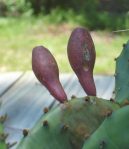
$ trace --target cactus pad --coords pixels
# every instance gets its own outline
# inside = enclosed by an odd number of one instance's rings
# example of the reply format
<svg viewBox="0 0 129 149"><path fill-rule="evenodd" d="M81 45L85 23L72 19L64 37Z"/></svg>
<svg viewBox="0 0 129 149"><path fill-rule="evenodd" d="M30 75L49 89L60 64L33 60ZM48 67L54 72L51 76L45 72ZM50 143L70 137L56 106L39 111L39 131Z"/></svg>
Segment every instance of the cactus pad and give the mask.
<svg viewBox="0 0 129 149"><path fill-rule="evenodd" d="M5 140L7 136L8 135L4 133L3 122L4 124L5 116L0 116L0 149L7 149L7 144L6 146Z"/></svg>
<svg viewBox="0 0 129 149"><path fill-rule="evenodd" d="M127 44L123 45L123 49L119 57L117 58L116 59L116 64L115 79L115 98L117 101L117 102L121 103L126 101L128 100L129 102L129 91L128 93L129 87L129 79L128 81L129 77L129 42L128 40Z"/></svg>
<svg viewBox="0 0 129 149"><path fill-rule="evenodd" d="M92 97L86 96L88 97L78 99L74 99L61 105L55 109L54 109L50 111L44 116L39 120L33 129L29 131L28 136L24 136L24 137L19 145L17 149L37 149L35 148L42 149L72 149L72 148L77 149L81 149L83 145L85 139L89 137L99 126L108 115L113 111L119 108L119 105L110 101L105 100L97 98L98 97Z"/></svg>
<svg viewBox="0 0 129 149"><path fill-rule="evenodd" d="M129 113L129 106L126 106L114 112L110 117L106 118L102 124L91 137L87 140L86 141L84 146L83 149L128 149L129 147L128 140L129 142L129 121L128 117Z"/></svg>

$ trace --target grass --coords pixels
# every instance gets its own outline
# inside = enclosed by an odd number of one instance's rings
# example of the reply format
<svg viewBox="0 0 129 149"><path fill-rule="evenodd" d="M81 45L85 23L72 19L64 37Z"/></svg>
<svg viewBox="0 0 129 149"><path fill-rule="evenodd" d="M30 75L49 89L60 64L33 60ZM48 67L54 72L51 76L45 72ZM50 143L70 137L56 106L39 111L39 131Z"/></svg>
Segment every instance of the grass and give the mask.
<svg viewBox="0 0 129 149"><path fill-rule="evenodd" d="M47 22L44 18L38 17L40 18L21 18L17 19L11 18L0 18L0 72L7 71L24 71L31 70L31 56L32 48L38 45L43 45L48 48L52 52L56 59L61 73L66 72L72 72L72 71L68 62L67 55L67 45L68 39L73 28L79 25L80 24L73 23L67 22L69 23L57 24L51 24ZM122 35L116 34L115 35L110 32L109 32L96 31L91 33L95 44L97 56L95 68L95 74L113 74L114 72L115 64L113 59L118 56L122 48L122 44L126 42L128 40L128 36L126 34Z"/></svg>

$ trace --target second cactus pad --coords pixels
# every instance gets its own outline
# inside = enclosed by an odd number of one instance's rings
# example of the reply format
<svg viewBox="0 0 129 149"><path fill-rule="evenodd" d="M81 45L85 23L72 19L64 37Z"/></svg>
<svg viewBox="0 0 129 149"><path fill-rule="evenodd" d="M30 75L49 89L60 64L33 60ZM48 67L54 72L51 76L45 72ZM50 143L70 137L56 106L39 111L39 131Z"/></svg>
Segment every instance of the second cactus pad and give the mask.
<svg viewBox="0 0 129 149"><path fill-rule="evenodd" d="M0 149L6 149L5 138L4 140L5 136L4 138L3 127L1 123L0 124Z"/></svg>
<svg viewBox="0 0 129 149"><path fill-rule="evenodd" d="M126 106L114 112L111 116L104 120L104 122L102 124L91 137L87 140L86 141L84 146L83 149L128 149L129 147L129 142L128 144L129 138L129 121L128 117L129 113L129 106Z"/></svg>
<svg viewBox="0 0 129 149"><path fill-rule="evenodd" d="M113 111L119 109L119 105L110 101L104 100L96 97L92 97L88 96L83 98L78 99L74 99L62 104L54 109L50 110L46 115L42 116L33 129L29 131L28 136L24 136L17 149L52 149L81 149L83 145L85 139L89 137L100 125L106 117L110 115Z"/></svg>
<svg viewBox="0 0 129 149"><path fill-rule="evenodd" d="M6 116L0 116L0 149L7 149L8 146L5 142L6 139L8 135L4 133L4 129L3 124L6 118Z"/></svg>
<svg viewBox="0 0 129 149"><path fill-rule="evenodd" d="M123 49L119 57L117 58L116 59L116 65L115 80L115 97L118 102L121 103L125 102L126 100L129 101L129 91L128 93L129 89L129 40L127 43L123 45Z"/></svg>

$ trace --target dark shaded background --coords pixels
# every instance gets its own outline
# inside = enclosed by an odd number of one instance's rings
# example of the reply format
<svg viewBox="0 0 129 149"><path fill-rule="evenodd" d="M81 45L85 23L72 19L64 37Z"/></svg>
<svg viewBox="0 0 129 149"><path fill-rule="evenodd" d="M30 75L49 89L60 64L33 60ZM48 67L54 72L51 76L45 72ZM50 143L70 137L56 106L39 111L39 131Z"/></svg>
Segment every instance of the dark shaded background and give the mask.
<svg viewBox="0 0 129 149"><path fill-rule="evenodd" d="M4 0L0 0L0 16L11 16L15 17L23 15L26 12L31 10L31 15L37 16L38 15L46 15L51 14L52 10L57 9L58 9L56 16L57 15L62 13L61 23L62 22L67 20L67 18L65 14L64 16L65 12L67 15L67 11L70 10L76 15L82 15L83 19L79 23L85 25L91 29L122 29L120 28L125 29L129 27L129 0L7 0L9 1Z"/></svg>

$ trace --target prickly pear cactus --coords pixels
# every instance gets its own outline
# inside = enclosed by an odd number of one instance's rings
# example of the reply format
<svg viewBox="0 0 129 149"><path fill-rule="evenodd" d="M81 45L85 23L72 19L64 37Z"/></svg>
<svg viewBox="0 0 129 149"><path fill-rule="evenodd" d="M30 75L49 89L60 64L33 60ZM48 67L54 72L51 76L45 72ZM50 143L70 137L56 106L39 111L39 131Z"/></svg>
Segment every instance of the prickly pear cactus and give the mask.
<svg viewBox="0 0 129 149"><path fill-rule="evenodd" d="M116 64L115 79L115 99L118 101L116 102L122 103L128 101L129 103L129 91L128 93L129 87L129 79L128 81L129 77L129 40L127 43L123 45L123 49L119 57L117 58L116 59Z"/></svg>
<svg viewBox="0 0 129 149"><path fill-rule="evenodd" d="M88 97L78 99L74 99L70 101L60 105L59 107L47 113L46 116L42 116L41 118L33 129L29 131L28 136L24 137L20 144L18 149L36 149L34 148L43 149L41 148L48 149L54 149L52 148L59 149L73 149L71 148L77 149L81 149L83 145L85 139L87 138L96 130L106 117L107 117L115 110L119 109L119 105L110 101L104 100L94 97L86 96ZM51 139L51 144L50 142Z"/></svg>
<svg viewBox="0 0 129 149"><path fill-rule="evenodd" d="M116 149L121 148L128 149L129 147L128 143L129 137L129 119L128 121L129 109L128 103L129 97L128 89L129 87L128 75L129 69L128 59L129 53L129 42L125 45L123 50L119 57L116 60L115 88L115 100L106 100L96 97L96 89L93 76L93 71L95 60L96 55L94 46L93 41L87 29L81 28L76 28L72 33L69 40L67 49L68 57L70 63L72 68L76 74L81 85L88 96L81 98L75 98L72 100L68 100L65 92L60 82L59 77L59 72L58 67L56 61L53 56L47 48L40 46L34 48L32 54L32 68L36 77L49 91L61 104L57 108L53 109L48 112L48 109L44 109L47 113L41 117L32 130L23 129L23 138L16 149L81 149Z"/></svg>
<svg viewBox="0 0 129 149"><path fill-rule="evenodd" d="M91 137L87 140L86 141L84 145L83 149L128 149L129 147L128 140L129 142L129 119L127 118L129 114L129 106L126 106L120 109L115 112L112 113L111 116L110 116L104 120L104 121Z"/></svg>

